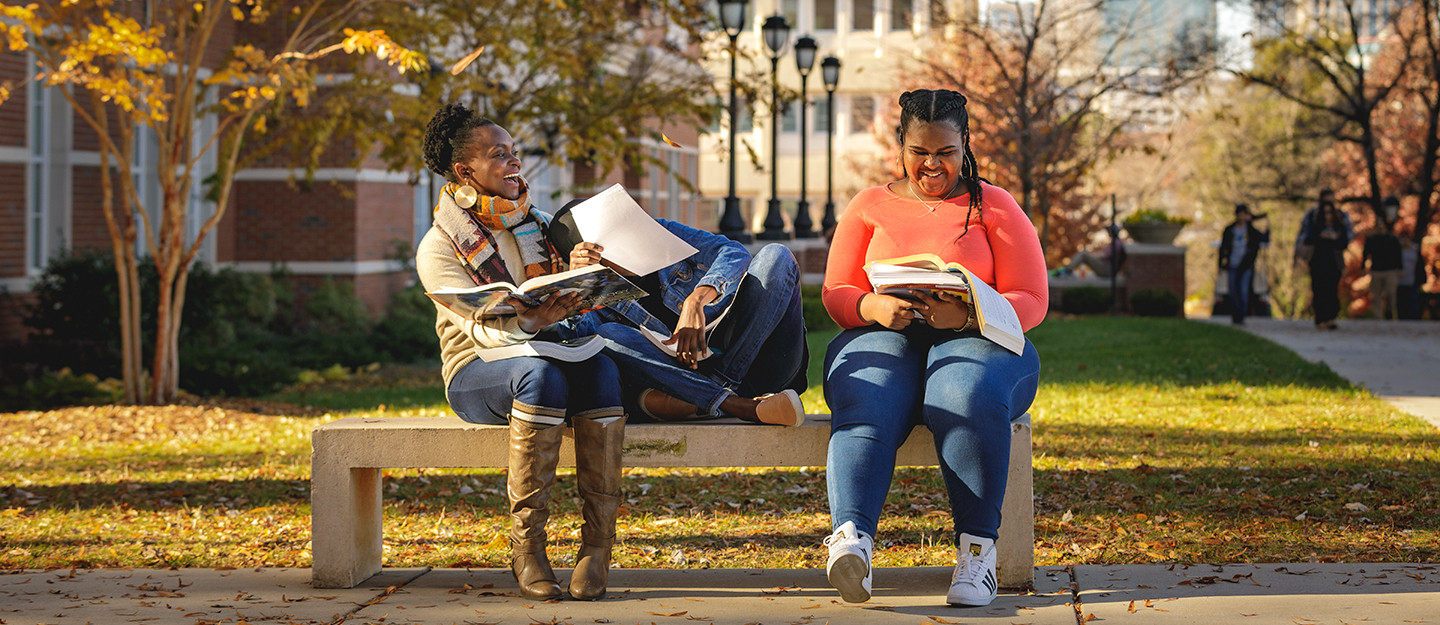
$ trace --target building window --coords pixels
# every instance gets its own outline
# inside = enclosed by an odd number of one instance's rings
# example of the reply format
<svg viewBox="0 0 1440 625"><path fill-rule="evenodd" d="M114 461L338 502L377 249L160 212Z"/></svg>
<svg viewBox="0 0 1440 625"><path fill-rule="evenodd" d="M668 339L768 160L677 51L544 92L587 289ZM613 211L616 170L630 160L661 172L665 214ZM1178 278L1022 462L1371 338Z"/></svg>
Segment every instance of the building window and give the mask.
<svg viewBox="0 0 1440 625"><path fill-rule="evenodd" d="M28 267L34 271L43 271L48 257L46 238L48 226L47 203L49 140L47 131L49 119L47 113L47 89L38 81L32 80L29 85L31 111L30 127L29 202L28 226L29 230L29 244Z"/></svg>
<svg viewBox="0 0 1440 625"><path fill-rule="evenodd" d="M874 0L852 0L852 29L857 31L870 30L874 28L874 17L875 13Z"/></svg>
<svg viewBox="0 0 1440 625"><path fill-rule="evenodd" d="M739 132L751 132L753 129L753 115L748 102L741 100L737 102L737 113L739 117L737 128Z"/></svg>
<svg viewBox="0 0 1440 625"><path fill-rule="evenodd" d="M796 133L798 124L798 114L800 106L800 101L792 101L784 104L784 108L781 117L781 131L784 133Z"/></svg>
<svg viewBox="0 0 1440 625"><path fill-rule="evenodd" d="M911 0L891 0L891 23L890 27L891 31L908 30L912 27L912 16L913 12L912 7Z"/></svg>
<svg viewBox="0 0 1440 625"><path fill-rule="evenodd" d="M666 218L671 221L680 222L680 200L679 175L681 175L680 162L681 153L671 150L667 154L670 172L667 178L668 183L667 194L667 205Z"/></svg>
<svg viewBox="0 0 1440 625"><path fill-rule="evenodd" d="M780 12L786 19L792 31L797 31L800 29L799 12L799 0L781 0L780 5Z"/></svg>
<svg viewBox="0 0 1440 625"><path fill-rule="evenodd" d="M836 30L836 0L814 0L813 4L814 20L814 30Z"/></svg>
<svg viewBox="0 0 1440 625"><path fill-rule="evenodd" d="M417 184L413 186L414 231L412 247L417 249L420 243L431 227L433 208L437 201L432 195L432 190L439 187L432 187L437 177L426 169L417 178Z"/></svg>
<svg viewBox="0 0 1440 625"><path fill-rule="evenodd" d="M855 133L863 133L870 132L875 117L875 99L870 96L851 96L851 117L850 132Z"/></svg>
<svg viewBox="0 0 1440 625"><path fill-rule="evenodd" d="M812 111L812 116L813 122L812 132L817 133L827 133L831 132L829 120L829 110L828 101L817 101Z"/></svg>

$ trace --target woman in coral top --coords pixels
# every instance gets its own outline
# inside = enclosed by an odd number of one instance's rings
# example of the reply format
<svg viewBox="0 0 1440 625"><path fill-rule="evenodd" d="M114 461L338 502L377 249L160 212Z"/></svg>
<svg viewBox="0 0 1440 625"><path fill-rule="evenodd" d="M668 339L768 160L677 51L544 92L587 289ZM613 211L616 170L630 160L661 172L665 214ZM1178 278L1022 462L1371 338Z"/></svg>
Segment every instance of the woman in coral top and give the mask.
<svg viewBox="0 0 1440 625"><path fill-rule="evenodd" d="M825 396L833 415L827 474L833 533L824 543L830 548L826 575L847 602L864 602L871 596L871 556L882 507L889 490L897 451L916 424L925 424L933 434L955 526L958 564L946 599L952 605L984 606L996 597L995 547L1008 471L1010 420L1025 414L1035 396L1040 365L1033 346L1027 341L1020 356L990 341L974 329L970 306L957 297L918 295L918 302L874 293L864 268L868 262L927 252L963 265L1010 301L1025 331L1041 323L1049 302L1043 254L1032 224L1007 192L980 179L969 145L967 99L956 91L924 90L903 93L898 135L905 178L861 191L850 203L836 229L827 264L823 300L828 312L845 330L830 343L825 362Z"/></svg>

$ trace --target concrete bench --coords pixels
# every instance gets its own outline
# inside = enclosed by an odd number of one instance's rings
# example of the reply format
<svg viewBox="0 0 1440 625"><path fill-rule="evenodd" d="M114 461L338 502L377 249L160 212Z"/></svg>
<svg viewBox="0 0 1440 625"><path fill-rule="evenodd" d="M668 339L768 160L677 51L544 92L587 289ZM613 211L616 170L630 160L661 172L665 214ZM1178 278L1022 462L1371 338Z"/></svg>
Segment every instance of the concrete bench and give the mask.
<svg viewBox="0 0 1440 625"><path fill-rule="evenodd" d="M376 418L350 417L323 424L312 431L312 576L315 587L349 589L382 570L382 468L494 468L508 466L507 427L469 424L455 417ZM825 466L830 426L828 414L808 415L805 425L791 429L744 424L734 419L681 424L638 424L627 426L624 455L626 467L782 467ZM1031 425L1028 413L1013 423L1009 475L997 548L999 585L1006 587L1028 586L1033 580L1034 524ZM931 432L920 426L899 451L896 466L936 466L936 457ZM561 450L561 466L574 466L573 440L568 431Z"/></svg>

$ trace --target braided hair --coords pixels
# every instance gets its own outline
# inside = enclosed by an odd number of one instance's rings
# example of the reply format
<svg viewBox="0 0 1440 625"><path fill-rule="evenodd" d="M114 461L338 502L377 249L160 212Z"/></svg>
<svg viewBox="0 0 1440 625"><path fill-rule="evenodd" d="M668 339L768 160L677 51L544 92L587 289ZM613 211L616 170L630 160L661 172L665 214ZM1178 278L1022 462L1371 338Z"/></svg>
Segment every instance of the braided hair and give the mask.
<svg viewBox="0 0 1440 625"><path fill-rule="evenodd" d="M968 233L971 213L981 209L982 199L981 179L978 175L978 165L970 146L969 116L966 108L967 98L958 92L951 90L916 90L903 93L898 102L901 109L900 123L897 127L897 141L903 148L907 131L914 122L936 123L943 121L952 123L962 134L963 156L961 167L961 180L965 183L968 194L968 206L964 230L959 238Z"/></svg>
<svg viewBox="0 0 1440 625"><path fill-rule="evenodd" d="M427 124L423 142L423 156L426 166L432 171L453 183L461 182L456 178L452 165L475 150L474 130L496 124L460 103L450 103L439 109Z"/></svg>

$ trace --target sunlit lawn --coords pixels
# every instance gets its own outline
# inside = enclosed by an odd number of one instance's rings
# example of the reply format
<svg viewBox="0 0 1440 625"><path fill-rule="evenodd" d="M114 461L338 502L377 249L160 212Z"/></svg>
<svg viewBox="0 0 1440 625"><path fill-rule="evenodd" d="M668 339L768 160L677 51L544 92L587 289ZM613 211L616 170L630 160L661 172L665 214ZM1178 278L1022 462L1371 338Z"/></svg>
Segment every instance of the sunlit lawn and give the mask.
<svg viewBox="0 0 1440 625"><path fill-rule="evenodd" d="M1034 408L1038 563L1346 561L1432 561L1440 559L1440 433L1294 354L1231 328L1177 320L1091 318L1049 321L1029 334L1043 360L1042 386ZM359 414L447 415L436 372L383 369L380 373L300 389L269 399L323 407L327 414L291 406L270 417L245 402L217 408L179 406L146 409L104 407L0 416L0 567L135 566L308 566L308 433L317 423ZM822 567L828 522L823 467L779 470L628 470L617 562L625 567ZM499 471L386 471L386 564L393 566L505 566L503 474ZM945 494L934 469L900 469L879 535L878 566L941 565L953 562ZM578 500L567 470L552 523L552 558L567 564L577 544ZM807 409L823 412L819 368L830 334L811 336L813 359Z"/></svg>

